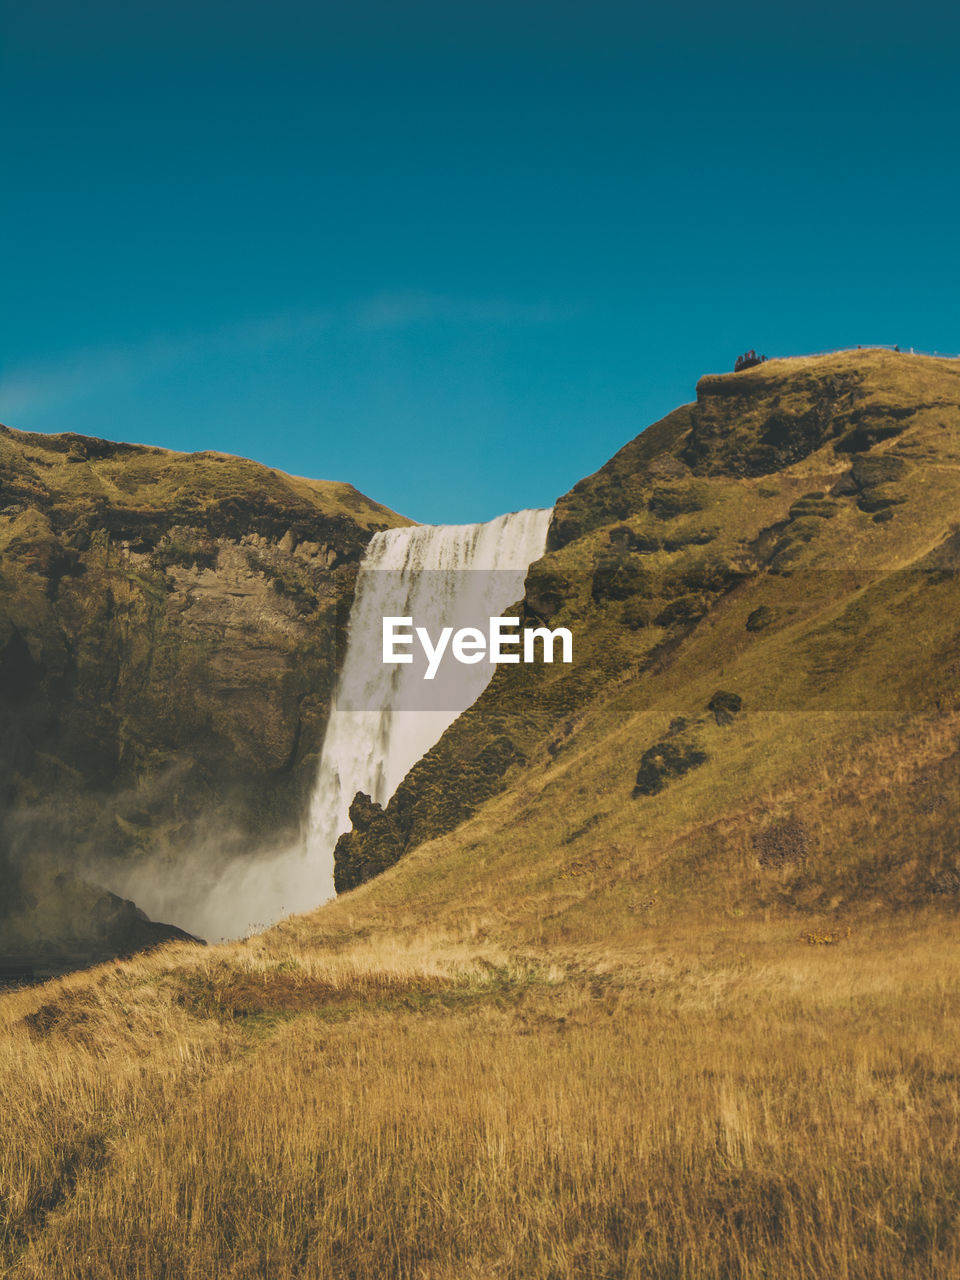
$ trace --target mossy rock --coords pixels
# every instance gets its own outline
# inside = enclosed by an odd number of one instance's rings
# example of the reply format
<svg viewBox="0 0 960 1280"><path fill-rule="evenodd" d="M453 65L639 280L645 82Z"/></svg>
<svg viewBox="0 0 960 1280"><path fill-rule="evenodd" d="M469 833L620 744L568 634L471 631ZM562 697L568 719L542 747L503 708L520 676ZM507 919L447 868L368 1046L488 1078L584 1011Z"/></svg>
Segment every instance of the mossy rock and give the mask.
<svg viewBox="0 0 960 1280"><path fill-rule="evenodd" d="M261 573L270 581L274 591L294 603L299 613L306 616L317 609L319 603L317 595L306 573L276 550L268 555L254 549L247 551L247 561L252 572Z"/></svg>
<svg viewBox="0 0 960 1280"><path fill-rule="evenodd" d="M666 541L658 535L647 532L641 532L629 525L621 524L609 530L608 537L613 553L620 555L630 552L638 552L642 554L650 554L655 553L667 546Z"/></svg>
<svg viewBox="0 0 960 1280"><path fill-rule="evenodd" d="M719 535L719 530L715 527L701 527L678 531L670 537L663 540L663 549L668 552L675 552L693 546L704 546L716 540Z"/></svg>
<svg viewBox="0 0 960 1280"><path fill-rule="evenodd" d="M854 480L861 490L902 480L911 468L907 459L891 454L862 456L854 461L851 471Z"/></svg>
<svg viewBox="0 0 960 1280"><path fill-rule="evenodd" d="M673 594L708 593L714 594L727 590L742 578L743 574L720 554L708 552L704 554L691 554L666 577L665 588Z"/></svg>
<svg viewBox="0 0 960 1280"><path fill-rule="evenodd" d="M734 718L742 710L742 699L740 695L730 691L718 690L712 696L708 704L708 710L713 712L717 726L726 726L732 723Z"/></svg>
<svg viewBox="0 0 960 1280"><path fill-rule="evenodd" d="M639 531L630 525L620 524L610 530L608 536L612 550L611 554L622 555L628 552L638 552L642 554L651 554L659 551L666 546L666 542L658 535Z"/></svg>
<svg viewBox="0 0 960 1280"><path fill-rule="evenodd" d="M671 519L684 514L688 514L702 510L706 504L704 492L700 485L661 485L655 487L648 503L651 513L661 519Z"/></svg>
<svg viewBox="0 0 960 1280"><path fill-rule="evenodd" d="M567 577L555 570L537 564L528 573L525 585L525 599L528 612L544 621L550 620L563 606L571 589L571 583Z"/></svg>
<svg viewBox="0 0 960 1280"><path fill-rule="evenodd" d="M774 610L763 604L755 609L748 615L745 626L747 631L756 633L763 630L775 621L777 616Z"/></svg>
<svg viewBox="0 0 960 1280"><path fill-rule="evenodd" d="M820 519L816 517L801 516L791 521L784 533L782 541L791 543L800 542L809 542L820 536L822 531Z"/></svg>
<svg viewBox="0 0 960 1280"><path fill-rule="evenodd" d="M625 551L632 548L634 539L636 535L635 532L629 525L621 524L610 530L608 536L610 543L620 551Z"/></svg>
<svg viewBox="0 0 960 1280"><path fill-rule="evenodd" d="M339 837L334 852L334 886L337 893L345 892L381 873L400 859L405 849L405 841L393 815L388 813L366 793L358 792L350 805L349 814L353 829Z"/></svg>
<svg viewBox="0 0 960 1280"><path fill-rule="evenodd" d="M219 549L215 540L201 536L191 531L176 530L170 533L152 552L151 561L159 570L172 566L202 569L216 569Z"/></svg>
<svg viewBox="0 0 960 1280"><path fill-rule="evenodd" d="M867 451L883 441L897 437L905 430L905 426L898 423L877 423L870 425L861 425L843 435L835 444L836 452L849 453L861 453Z"/></svg>
<svg viewBox="0 0 960 1280"><path fill-rule="evenodd" d="M696 743L671 740L664 740L655 744L643 753L632 793L634 798L658 794L672 781L707 762L708 756Z"/></svg>
<svg viewBox="0 0 960 1280"><path fill-rule="evenodd" d="M869 514L884 511L895 506L908 502L908 496L904 494L895 492L884 492L878 489L861 494L858 500L857 505L860 510Z"/></svg>
<svg viewBox="0 0 960 1280"><path fill-rule="evenodd" d="M663 627L684 626L691 626L705 616L709 609L709 603L697 594L684 594L668 603L655 618L656 624Z"/></svg>
<svg viewBox="0 0 960 1280"><path fill-rule="evenodd" d="M846 473L837 480L830 490L831 496L838 497L856 495L859 491L859 486L851 471Z"/></svg>
<svg viewBox="0 0 960 1280"><path fill-rule="evenodd" d="M525 755L510 737L504 734L500 734L485 745L475 757L475 767L480 774L496 779L500 778L512 765L525 763Z"/></svg>
<svg viewBox="0 0 960 1280"><path fill-rule="evenodd" d="M651 584L650 574L628 554L610 557L604 557L594 570L591 581L591 596L595 603L607 600L620 601L628 599L636 595L649 592Z"/></svg>
<svg viewBox="0 0 960 1280"><path fill-rule="evenodd" d="M775 545L771 558L771 568L778 570L785 568L799 558L804 546L815 540L822 533L822 522L819 518L804 516L791 522Z"/></svg>
<svg viewBox="0 0 960 1280"><path fill-rule="evenodd" d="M587 531L586 522L583 515L579 511L573 510L568 510L560 514L555 514L548 531L546 550L551 551L559 549L578 539Z"/></svg>
<svg viewBox="0 0 960 1280"><path fill-rule="evenodd" d="M789 517L793 520L800 518L813 517L824 519L834 518L839 510L837 504L829 501L804 497L792 505L789 510Z"/></svg>
<svg viewBox="0 0 960 1280"><path fill-rule="evenodd" d="M15 823L25 859L55 848L61 864L127 862L161 847L171 854L202 846L210 829L240 857L297 829L314 778L302 761L319 750L338 661L330 623L342 598L349 607L353 582L340 581L359 561L375 527L406 522L340 484L293 479L241 459L193 455L66 436L35 436L0 427L0 482L3 591L0 603L0 792L0 839L5 821ZM316 556L293 554L299 538L318 548ZM255 550L260 559L254 571L246 553Z"/></svg>

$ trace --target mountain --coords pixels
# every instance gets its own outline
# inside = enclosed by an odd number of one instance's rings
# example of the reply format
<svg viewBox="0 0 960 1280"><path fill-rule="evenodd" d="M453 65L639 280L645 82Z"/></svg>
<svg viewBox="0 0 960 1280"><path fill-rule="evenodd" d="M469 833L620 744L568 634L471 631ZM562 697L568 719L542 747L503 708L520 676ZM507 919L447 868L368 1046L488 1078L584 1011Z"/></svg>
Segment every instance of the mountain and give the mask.
<svg viewBox="0 0 960 1280"><path fill-rule="evenodd" d="M242 941L203 948L183 941L0 995L0 1095L11 1121L0 1133L0 1273L15 1280L163 1277L569 1280L760 1280L953 1280L960 1271L957 1075L960 1005L956 944L958 865L960 363L874 351L781 361L699 383L696 402L652 426L558 502L547 554L528 573L522 613L575 633L572 666L504 667L381 808L360 799L338 855L339 898ZM131 905L114 900L87 909L116 930L145 930ZM239 535L218 552L217 575L252 546ZM277 541L263 547L278 572L299 563ZM65 573L53 604L83 582ZM104 618L99 645L119 645ZM29 649L42 683L43 653Z"/></svg>
<svg viewBox="0 0 960 1280"><path fill-rule="evenodd" d="M219 847L239 854L296 829L314 776L335 672L338 621L348 609L357 566L375 530L410 523L344 484L294 478L250 461L214 453L185 454L73 435L36 435L0 427L0 861L6 864L7 901L20 869L45 873L39 895L46 901L56 880L45 872L117 859L127 864L158 849L169 855L215 836Z"/></svg>
<svg viewBox="0 0 960 1280"><path fill-rule="evenodd" d="M358 796L352 830L337 845L337 885L350 889L400 860L410 864L377 897L425 893L444 907L460 897L497 901L511 914L547 910L532 886L545 892L553 929L630 930L638 903L679 904L720 892L732 908L787 905L808 911L921 901L960 889L956 840L960 509L960 364L877 350L773 361L742 372L700 379L696 401L653 425L557 502L546 554L527 575L524 618L572 629L574 665L500 667L487 690L413 769L384 810Z"/></svg>

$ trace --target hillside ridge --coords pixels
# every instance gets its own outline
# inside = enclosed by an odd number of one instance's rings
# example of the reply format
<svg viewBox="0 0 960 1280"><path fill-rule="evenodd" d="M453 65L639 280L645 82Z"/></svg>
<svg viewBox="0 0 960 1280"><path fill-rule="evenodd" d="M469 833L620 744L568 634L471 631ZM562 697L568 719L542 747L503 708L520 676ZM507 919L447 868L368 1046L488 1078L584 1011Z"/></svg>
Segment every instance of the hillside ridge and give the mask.
<svg viewBox="0 0 960 1280"><path fill-rule="evenodd" d="M357 798L355 827L337 845L337 888L351 889L422 847L446 851L469 881L473 874L463 846L470 828L492 824L482 847L496 849L497 833L514 796L525 795L541 819L542 874L561 857L565 841L584 851L638 845L627 833L659 809L668 828L673 806L695 802L705 832L732 799L722 775L724 757L736 760L755 814L768 810L774 823L801 771L796 716L821 718L808 747L853 758L875 732L891 744L929 717L952 715L960 697L955 628L960 478L960 362L869 350L769 362L744 372L701 378L695 400L648 428L557 502L546 555L527 574L525 616L574 630L575 668L502 668L484 694L410 773L383 811ZM922 898L938 875L951 876L954 856L944 811L917 821L941 832L915 868L909 899ZM578 784L564 797L558 779L576 759L578 775L604 777L597 801L587 803ZM776 770L752 756L771 729L777 719ZM745 872L759 828L738 833ZM632 762L615 771L613 759L626 750ZM618 860L602 854L611 875ZM566 833L556 817L571 814Z"/></svg>

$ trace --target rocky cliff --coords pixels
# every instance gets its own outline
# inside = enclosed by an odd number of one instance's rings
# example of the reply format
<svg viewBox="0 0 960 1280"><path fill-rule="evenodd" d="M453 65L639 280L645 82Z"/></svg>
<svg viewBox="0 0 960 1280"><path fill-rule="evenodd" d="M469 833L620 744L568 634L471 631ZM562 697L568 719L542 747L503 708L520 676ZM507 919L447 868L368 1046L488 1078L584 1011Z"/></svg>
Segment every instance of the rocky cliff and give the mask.
<svg viewBox="0 0 960 1280"><path fill-rule="evenodd" d="M433 838L453 830L503 792L512 818L484 835L483 850L517 843L517 811L542 825L520 841L529 856L558 824L566 831L549 856L561 859L564 843L590 849L644 822L651 802L677 806L667 829L684 830L692 819L687 795L702 791L704 824L716 824L726 809L770 806L775 785L787 794L806 765L795 753L807 735L808 762L884 724L895 734L917 733L925 716L947 716L960 706L958 563L960 519L960 362L859 350L823 357L772 361L743 372L700 379L696 400L651 426L557 502L546 556L529 571L522 609L527 618L567 626L574 632L574 666L500 668L485 693L411 772L384 810L359 796L336 854L337 889L352 889ZM904 863L917 831L937 827L913 876L918 883L956 874L949 830L957 805L944 803L941 781L911 794L929 807L896 807ZM724 765L727 752L739 771L733 791ZM742 735L752 735L754 756L741 756Z"/></svg>
<svg viewBox="0 0 960 1280"><path fill-rule="evenodd" d="M294 478L249 461L213 453L183 454L67 434L42 437L0 427L0 829L5 851L7 900L19 866L83 867L92 859L132 860L158 850L167 855L215 834L219 848L239 854L296 828L314 776L336 664L336 631L348 611L357 563L374 531L408 522L345 485Z"/></svg>

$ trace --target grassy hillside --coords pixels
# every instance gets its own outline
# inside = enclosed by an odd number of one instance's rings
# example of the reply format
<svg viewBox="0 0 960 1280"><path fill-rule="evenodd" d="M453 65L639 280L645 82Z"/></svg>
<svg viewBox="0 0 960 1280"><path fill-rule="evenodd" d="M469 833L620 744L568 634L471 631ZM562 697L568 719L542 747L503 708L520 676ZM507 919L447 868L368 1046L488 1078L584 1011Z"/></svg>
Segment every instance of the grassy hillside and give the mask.
<svg viewBox="0 0 960 1280"><path fill-rule="evenodd" d="M326 518L344 517L361 527L373 530L407 522L344 483L292 477L249 460L217 452L181 453L160 448L115 442L71 433L40 435L3 427L0 431L0 479L4 513L9 517L13 506L34 506L53 514L54 522L71 527L96 508L108 512L107 527L127 533L170 524L179 515L194 513L222 524L244 517L243 532L248 531L250 518L266 533L272 525L280 537L291 525L291 514L296 510L306 526L300 533L309 532L319 514Z"/></svg>
<svg viewBox="0 0 960 1280"><path fill-rule="evenodd" d="M816 359L773 361L745 373L701 380L696 403L655 424L558 503L548 553L528 575L525 612L574 631L574 666L499 668L489 688L404 781L380 822L342 838L338 873L345 886L404 857L403 893L417 885L439 905L474 882L496 884L503 909L518 917L533 884L551 897L542 927L562 932L631 926L631 902L656 894L658 912L696 892L735 908L781 902L840 910L865 901L920 902L956 875L956 714L959 710L960 368L957 362L859 351ZM756 854L786 822L802 833L793 853Z"/></svg>
<svg viewBox="0 0 960 1280"><path fill-rule="evenodd" d="M385 815L403 856L378 863L376 818L346 865L382 871L326 907L238 944L205 949L181 945L0 997L0 1093L10 1120L0 1141L0 1273L19 1279L157 1277L596 1280L836 1280L948 1280L960 1272L958 867L957 826L960 713L956 544L960 506L960 366L872 352L816 360L782 361L699 385L698 402L652 427L559 503L549 553L529 577L525 612L575 629L575 667L499 672L488 690L411 775Z"/></svg>

